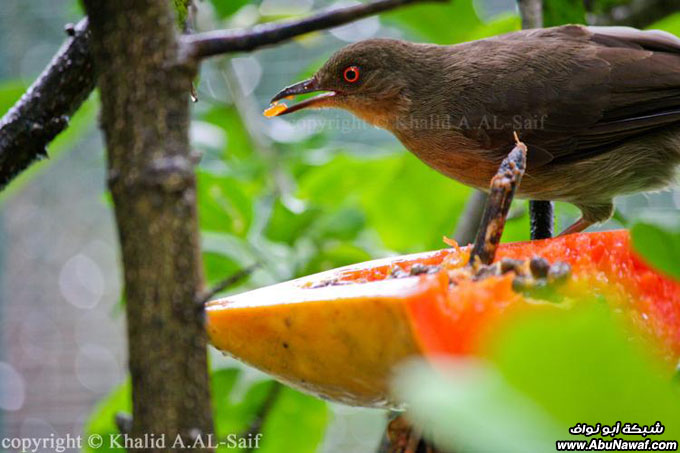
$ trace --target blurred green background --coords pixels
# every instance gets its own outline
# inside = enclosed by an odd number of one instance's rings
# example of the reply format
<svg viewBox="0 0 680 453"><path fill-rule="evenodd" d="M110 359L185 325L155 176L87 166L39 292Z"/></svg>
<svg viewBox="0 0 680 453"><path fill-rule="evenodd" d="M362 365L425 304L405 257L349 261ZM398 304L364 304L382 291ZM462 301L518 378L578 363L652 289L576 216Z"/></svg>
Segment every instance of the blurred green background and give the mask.
<svg viewBox="0 0 680 453"><path fill-rule="evenodd" d="M333 51L349 42L372 37L391 37L439 43L454 43L519 29L514 0L454 0L449 3L411 7L320 33L315 33L274 48L210 60L202 67L191 127L192 144L202 155L198 173L200 229L207 282L210 286L244 266L260 263L251 278L231 293L373 258L444 247L442 235L452 235L471 190L431 170L411 155L388 133L370 127L342 111L312 111L285 118L264 119L261 114L271 96L284 86L310 75ZM114 432L112 414L129 406L125 367L124 321L120 307L120 274L115 227L106 191L105 160L97 124L98 101L94 94L74 118L69 129L50 145L50 159L35 165L0 194L0 289L2 333L0 363L2 435L30 437L75 434L83 431ZM264 401L272 394L275 401L263 426L264 452L373 452L385 427L385 413L324 403L286 388L272 393L272 380L211 350L218 435L244 432ZM82 17L76 0L3 0L0 15L0 113L4 114L49 61L64 39L63 25ZM598 230L634 225L636 236L663 268L676 273L680 249L678 218L680 190L618 198L616 217ZM301 16L321 7L351 5L353 0L332 3L324 0L199 0L194 25L199 30L246 27L262 22ZM550 1L545 15L549 24L592 21L624 13L628 0L593 1L590 13L579 0ZM528 240L527 202L515 202L503 239L507 241ZM680 11L649 25L680 34ZM558 231L579 215L574 207L557 204Z"/></svg>

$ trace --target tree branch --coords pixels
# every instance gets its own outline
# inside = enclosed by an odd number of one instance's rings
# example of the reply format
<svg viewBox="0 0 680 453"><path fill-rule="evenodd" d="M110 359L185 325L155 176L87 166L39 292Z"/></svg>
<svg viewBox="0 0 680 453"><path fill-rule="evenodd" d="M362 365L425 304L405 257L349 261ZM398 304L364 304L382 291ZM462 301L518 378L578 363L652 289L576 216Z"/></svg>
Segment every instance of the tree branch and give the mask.
<svg viewBox="0 0 680 453"><path fill-rule="evenodd" d="M252 274L253 271L259 267L259 263L257 263L239 270L222 280L212 287L203 292L197 297L196 302L202 310L205 303L206 303L217 294L233 286Z"/></svg>
<svg viewBox="0 0 680 453"><path fill-rule="evenodd" d="M543 21L542 4L542 0L517 0L518 7L520 12L522 29L542 28Z"/></svg>
<svg viewBox="0 0 680 453"><path fill-rule="evenodd" d="M183 40L185 57L191 59L200 59L232 52L251 51L258 48L279 43L303 34L342 25L362 18L382 12L411 4L436 1L443 2L448 0L378 0L374 2L319 12L307 18L293 21L268 23L257 26L250 30L220 30L184 36Z"/></svg>
<svg viewBox="0 0 680 453"><path fill-rule="evenodd" d="M213 432L207 353L207 338L202 313L196 310L195 298L202 285L202 276L196 207L196 184L188 132L190 119L188 89L197 71L194 64L177 64L179 44L174 17L168 0L84 0L92 35L92 52L97 69L97 82L101 97L101 124L105 135L109 169L109 182L121 246L128 335L128 356L132 390L132 421L129 434L138 448L129 449L130 453L209 452L210 447L191 449L198 434L207 435ZM147 435L167 438L168 445L143 448L140 439Z"/></svg>
<svg viewBox="0 0 680 453"><path fill-rule="evenodd" d="M47 156L46 147L57 135L67 127L69 118L87 98L94 87L95 77L90 50L90 35L86 17L74 27L67 30L71 37L61 48L44 71L12 108L0 119L0 190L6 186L12 179L36 160Z"/></svg>

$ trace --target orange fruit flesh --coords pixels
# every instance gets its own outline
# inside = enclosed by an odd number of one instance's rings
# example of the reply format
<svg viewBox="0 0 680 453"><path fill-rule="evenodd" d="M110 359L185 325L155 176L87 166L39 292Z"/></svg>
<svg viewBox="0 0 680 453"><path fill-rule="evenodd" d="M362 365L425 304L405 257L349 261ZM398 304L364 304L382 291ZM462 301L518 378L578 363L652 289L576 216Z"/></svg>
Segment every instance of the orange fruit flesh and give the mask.
<svg viewBox="0 0 680 453"><path fill-rule="evenodd" d="M680 354L680 284L655 272L632 253L627 231L572 235L548 240L501 245L497 257L528 258L541 255L551 262L566 261L572 266L572 276L558 290L562 303L533 300L512 290L512 273L476 281L463 279L450 287L448 270L464 267L469 257L469 248L456 248L367 262L314 275L211 302L206 306L208 334L217 348L262 370L295 387L328 399L354 405L385 407L392 405L388 397L387 386L392 368L409 356L481 354L481 345L493 332L495 325L515 312L525 310L562 310L603 296L612 309L627 315L634 325L659 340L662 353L671 358ZM387 278L396 265L407 271L416 263L443 266L440 272L396 279ZM317 286L332 279L333 285Z"/></svg>
<svg viewBox="0 0 680 453"><path fill-rule="evenodd" d="M276 103L271 105L265 110L264 109L263 115L266 117L274 117L279 115L285 111L287 110L287 105L283 104Z"/></svg>

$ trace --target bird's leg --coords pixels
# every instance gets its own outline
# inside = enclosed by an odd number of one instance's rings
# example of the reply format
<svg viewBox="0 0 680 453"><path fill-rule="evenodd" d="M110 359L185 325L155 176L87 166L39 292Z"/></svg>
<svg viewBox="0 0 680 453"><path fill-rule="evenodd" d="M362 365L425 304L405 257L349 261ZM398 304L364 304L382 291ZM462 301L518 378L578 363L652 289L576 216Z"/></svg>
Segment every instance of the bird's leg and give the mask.
<svg viewBox="0 0 680 453"><path fill-rule="evenodd" d="M581 232L593 224L593 222L588 221L581 217L580 219L571 225L559 234L559 236L562 236L570 234L577 233Z"/></svg>
<svg viewBox="0 0 680 453"><path fill-rule="evenodd" d="M535 200L531 200L529 203L529 207L531 231L531 239L534 240L551 238L553 234L554 214L553 204L551 201Z"/></svg>
<svg viewBox="0 0 680 453"><path fill-rule="evenodd" d="M561 233L560 236L581 232L590 226L596 223L604 222L610 218L613 215L614 209L611 199L592 204L575 204L581 210L582 214L581 218Z"/></svg>
<svg viewBox="0 0 680 453"><path fill-rule="evenodd" d="M509 209L517 187L518 187L526 167L526 159L527 147L515 136L517 141L515 146L501 164L496 174L491 180L489 195L474 245L470 257L470 264L475 267L484 264L490 264L493 260L502 234Z"/></svg>

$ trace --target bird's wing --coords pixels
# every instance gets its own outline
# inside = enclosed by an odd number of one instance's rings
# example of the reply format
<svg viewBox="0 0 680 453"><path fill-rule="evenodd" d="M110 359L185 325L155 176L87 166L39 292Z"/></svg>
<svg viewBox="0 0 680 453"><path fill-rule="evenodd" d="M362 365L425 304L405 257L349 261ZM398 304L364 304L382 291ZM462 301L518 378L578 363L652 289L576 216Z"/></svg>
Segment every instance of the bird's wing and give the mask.
<svg viewBox="0 0 680 453"><path fill-rule="evenodd" d="M680 39L662 31L642 31L625 27L595 27L566 26L518 33L486 41L485 46L496 46L499 60L506 59L505 74L489 72L480 76L483 85L493 95L480 97L489 100L471 111L471 117L492 114L497 125L510 123L534 152L529 154L529 167L535 167L551 162L569 162L608 151L627 139L676 123L680 126ZM492 147L507 147L509 132L498 127L487 127L467 132Z"/></svg>

